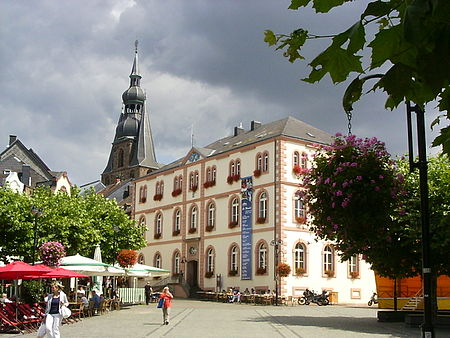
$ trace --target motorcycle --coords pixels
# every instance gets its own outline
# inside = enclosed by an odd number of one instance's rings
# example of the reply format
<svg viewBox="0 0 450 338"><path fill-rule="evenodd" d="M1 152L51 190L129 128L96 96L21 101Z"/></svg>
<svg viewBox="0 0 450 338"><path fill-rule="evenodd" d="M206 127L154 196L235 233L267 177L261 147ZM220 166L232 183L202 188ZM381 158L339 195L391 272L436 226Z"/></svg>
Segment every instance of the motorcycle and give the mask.
<svg viewBox="0 0 450 338"><path fill-rule="evenodd" d="M308 290L307 288L304 292L302 297L300 297L298 301L300 305L308 305L312 302L313 303L315 303L320 306L324 305L328 305L330 302L328 296L329 298L328 292L324 290L323 290L321 294L317 294L312 291Z"/></svg>
<svg viewBox="0 0 450 338"><path fill-rule="evenodd" d="M372 304L378 304L377 293L374 292L372 296L371 295L371 299L368 302L368 306L372 306Z"/></svg>

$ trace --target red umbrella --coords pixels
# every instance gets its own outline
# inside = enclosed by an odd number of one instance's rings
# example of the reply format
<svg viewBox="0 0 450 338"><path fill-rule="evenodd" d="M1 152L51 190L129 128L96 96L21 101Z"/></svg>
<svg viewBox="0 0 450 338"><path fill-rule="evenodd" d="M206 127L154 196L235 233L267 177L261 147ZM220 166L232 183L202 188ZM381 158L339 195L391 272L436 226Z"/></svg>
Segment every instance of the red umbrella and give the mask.
<svg viewBox="0 0 450 338"><path fill-rule="evenodd" d="M37 267L20 261L15 261L3 267L0 267L0 280L7 280L26 279L30 279L26 276L33 276L34 278L40 276L45 275L46 272L39 268L35 268Z"/></svg>
<svg viewBox="0 0 450 338"><path fill-rule="evenodd" d="M25 275L23 279L28 279L49 278L58 278L87 277L86 275L62 268L52 268L42 264L38 264L40 265L35 265L36 268L44 272L44 274L42 275L29 275L31 276Z"/></svg>

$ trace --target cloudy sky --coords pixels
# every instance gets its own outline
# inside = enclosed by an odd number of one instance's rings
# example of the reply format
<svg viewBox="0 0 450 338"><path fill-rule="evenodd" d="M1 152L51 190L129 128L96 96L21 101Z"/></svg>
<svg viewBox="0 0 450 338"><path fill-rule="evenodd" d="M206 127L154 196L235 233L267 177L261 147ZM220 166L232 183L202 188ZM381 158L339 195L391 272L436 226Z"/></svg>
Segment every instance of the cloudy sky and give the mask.
<svg viewBox="0 0 450 338"><path fill-rule="evenodd" d="M311 10L300 12L287 10L290 0L205 0L201 1L129 0L60 0L2 0L0 4L0 152L7 146L10 133L16 135L28 147L33 149L53 171L67 171L73 183L80 185L99 179L107 162L121 108L121 94L127 89L134 52L134 40L139 39L140 70L143 77L141 85L147 92L147 102L158 162L166 163L182 156L189 150L193 125L195 145L203 146L219 138L230 135L233 127L242 123L247 130L252 119L265 123L292 116L330 133L347 132L347 119L341 107L341 98L348 83L334 86L329 78L314 86L299 80L310 72L306 62L292 64L263 42L264 29L287 33L299 27L305 27L316 34L326 34L344 30L357 20L363 2L354 2L336 10L330 15L317 15ZM352 132L358 136L376 136L386 142L391 154L404 154L407 148L404 106L393 112L384 110L384 93L367 94L355 107ZM327 44L317 40L303 53L311 58Z"/></svg>

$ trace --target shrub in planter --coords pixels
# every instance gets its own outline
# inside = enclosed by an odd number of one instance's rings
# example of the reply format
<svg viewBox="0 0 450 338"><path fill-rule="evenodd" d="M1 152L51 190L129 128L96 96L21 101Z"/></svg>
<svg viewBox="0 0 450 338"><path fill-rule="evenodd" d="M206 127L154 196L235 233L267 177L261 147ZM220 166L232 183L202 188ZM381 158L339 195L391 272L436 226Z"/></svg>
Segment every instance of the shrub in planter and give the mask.
<svg viewBox="0 0 450 338"><path fill-rule="evenodd" d="M176 189L172 192L172 196L175 197L181 194L182 190L183 189Z"/></svg>
<svg viewBox="0 0 450 338"><path fill-rule="evenodd" d="M333 270L326 270L325 269L324 274L328 276L329 278L334 277L335 274Z"/></svg>
<svg viewBox="0 0 450 338"><path fill-rule="evenodd" d="M155 194L153 198L154 201L160 201L162 199L163 195L161 194Z"/></svg>
<svg viewBox="0 0 450 338"><path fill-rule="evenodd" d="M198 230L195 228L189 228L188 232L191 234L196 232Z"/></svg>
<svg viewBox="0 0 450 338"><path fill-rule="evenodd" d="M121 267L128 267L132 266L137 263L137 258L138 254L135 250L125 249L121 249L117 257L118 262Z"/></svg>
<svg viewBox="0 0 450 338"><path fill-rule="evenodd" d="M266 218L264 217L258 217L256 221L257 224L262 224L266 222Z"/></svg>
<svg viewBox="0 0 450 338"><path fill-rule="evenodd" d="M232 184L233 182L233 176L228 176L227 178L227 182L228 184Z"/></svg>
<svg viewBox="0 0 450 338"><path fill-rule="evenodd" d="M214 272L212 271L208 271L206 272L205 273L205 278L212 278L214 274Z"/></svg>
<svg viewBox="0 0 450 338"><path fill-rule="evenodd" d="M304 268L300 267L296 269L295 273L297 276L301 276L305 274L306 272L306 270Z"/></svg>
<svg viewBox="0 0 450 338"><path fill-rule="evenodd" d="M232 277L237 275L238 273L238 271L236 270L230 270L228 274L228 275Z"/></svg>
<svg viewBox="0 0 450 338"><path fill-rule="evenodd" d="M180 230L174 230L172 234L174 236L176 236L180 234Z"/></svg>
<svg viewBox="0 0 450 338"><path fill-rule="evenodd" d="M357 271L351 271L349 274L352 279L355 279L359 277L359 272Z"/></svg>
<svg viewBox="0 0 450 338"><path fill-rule="evenodd" d="M141 197L140 201L141 203L145 203L146 201L146 197Z"/></svg>
<svg viewBox="0 0 450 338"><path fill-rule="evenodd" d="M240 175L238 174L234 175L233 174L233 179L236 183L240 178Z"/></svg>
<svg viewBox="0 0 450 338"><path fill-rule="evenodd" d="M262 275L266 274L267 271L266 268L258 268L256 271L256 275Z"/></svg>
<svg viewBox="0 0 450 338"><path fill-rule="evenodd" d="M162 235L161 233L155 233L154 235L154 239L160 239Z"/></svg>
<svg viewBox="0 0 450 338"><path fill-rule="evenodd" d="M238 223L239 222L233 221L231 221L228 226L230 229L237 227Z"/></svg>
<svg viewBox="0 0 450 338"><path fill-rule="evenodd" d="M207 232L211 232L214 228L214 226L213 225L209 225L205 227L205 229Z"/></svg>
<svg viewBox="0 0 450 338"><path fill-rule="evenodd" d="M59 266L62 258L66 256L65 248L61 243L57 242L44 242L39 248L40 255L42 260L45 265L50 266L55 266L55 267Z"/></svg>
<svg viewBox="0 0 450 338"><path fill-rule="evenodd" d="M259 169L255 169L253 173L254 176L256 177L260 177L261 175L261 170Z"/></svg>
<svg viewBox="0 0 450 338"><path fill-rule="evenodd" d="M286 277L290 274L291 270L291 266L285 263L280 263L277 267L277 271L280 277Z"/></svg>

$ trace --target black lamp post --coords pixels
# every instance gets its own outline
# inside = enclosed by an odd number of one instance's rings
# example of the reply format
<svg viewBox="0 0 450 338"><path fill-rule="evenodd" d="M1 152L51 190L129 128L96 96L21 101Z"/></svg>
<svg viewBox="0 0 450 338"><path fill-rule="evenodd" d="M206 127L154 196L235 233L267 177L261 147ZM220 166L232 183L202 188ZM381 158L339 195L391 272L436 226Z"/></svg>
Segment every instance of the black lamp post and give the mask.
<svg viewBox="0 0 450 338"><path fill-rule="evenodd" d="M113 228L114 233L113 244L113 251L112 264L114 265L116 261L117 253L117 235L119 231L119 227L116 225L114 225Z"/></svg>
<svg viewBox="0 0 450 338"><path fill-rule="evenodd" d="M279 276L278 269L278 260L279 250L279 246L283 244L283 241L280 239L275 239L277 240L272 240L270 243L271 246L274 246L274 271L275 291L275 297L276 295L275 305L278 306L278 298L279 294L278 287L278 280Z"/></svg>
<svg viewBox="0 0 450 338"><path fill-rule="evenodd" d="M41 209L36 206L33 205L31 209L31 212L34 216L34 237L33 241L32 260L32 265L36 264L35 263L35 255L37 248L37 244L38 224L38 217L42 215L42 213Z"/></svg>

